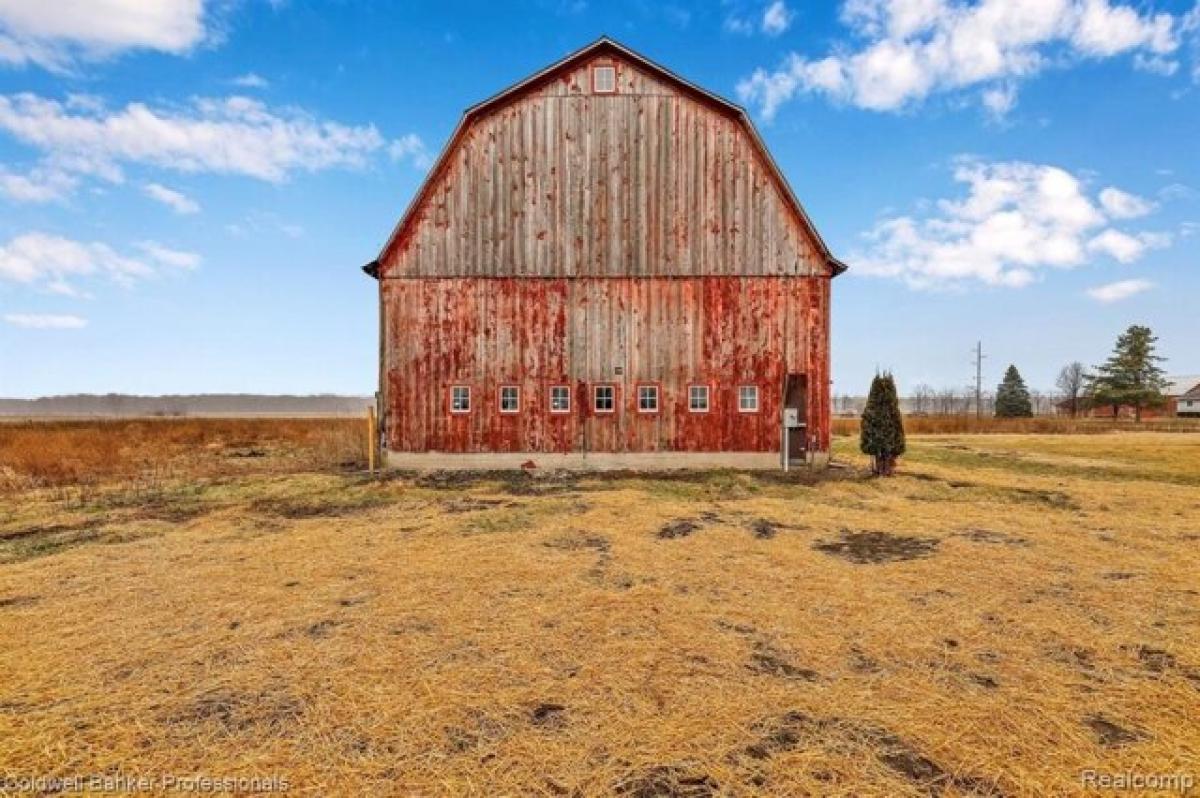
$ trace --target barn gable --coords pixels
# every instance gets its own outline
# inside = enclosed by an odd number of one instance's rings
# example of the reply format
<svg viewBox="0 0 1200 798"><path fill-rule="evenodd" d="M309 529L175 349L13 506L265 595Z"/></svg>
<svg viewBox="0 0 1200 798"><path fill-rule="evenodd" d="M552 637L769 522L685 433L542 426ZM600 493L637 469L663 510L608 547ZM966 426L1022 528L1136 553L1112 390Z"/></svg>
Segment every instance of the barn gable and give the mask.
<svg viewBox="0 0 1200 798"><path fill-rule="evenodd" d="M504 277L706 276L711 275L834 276L845 268L829 253L742 109L694 85L608 39L602 39L469 110L372 268L383 276ZM596 67L611 67L597 87Z"/></svg>

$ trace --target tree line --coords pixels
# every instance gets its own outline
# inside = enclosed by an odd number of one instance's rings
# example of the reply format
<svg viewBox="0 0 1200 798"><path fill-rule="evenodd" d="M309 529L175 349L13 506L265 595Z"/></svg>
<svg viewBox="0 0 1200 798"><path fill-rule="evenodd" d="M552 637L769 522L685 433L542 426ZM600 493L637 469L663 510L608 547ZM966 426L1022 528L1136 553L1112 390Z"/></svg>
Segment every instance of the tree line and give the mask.
<svg viewBox="0 0 1200 798"><path fill-rule="evenodd" d="M1010 363L995 390L984 390L977 400L974 386L938 389L923 383L914 386L907 397L897 401L904 412L916 415L964 415L977 413L1002 418L1015 418L1054 414L1059 406L1072 417L1094 408L1111 408L1115 417L1123 406L1131 409L1136 419L1140 421L1143 409L1161 406L1165 402L1166 376L1160 364L1165 360L1156 353L1157 338L1147 326L1133 325L1118 337L1112 353L1105 362L1090 369L1077 360L1062 367L1057 377L1054 393L1029 389L1016 365ZM868 403L861 397L836 393L833 397L834 413L846 415L862 415Z"/></svg>

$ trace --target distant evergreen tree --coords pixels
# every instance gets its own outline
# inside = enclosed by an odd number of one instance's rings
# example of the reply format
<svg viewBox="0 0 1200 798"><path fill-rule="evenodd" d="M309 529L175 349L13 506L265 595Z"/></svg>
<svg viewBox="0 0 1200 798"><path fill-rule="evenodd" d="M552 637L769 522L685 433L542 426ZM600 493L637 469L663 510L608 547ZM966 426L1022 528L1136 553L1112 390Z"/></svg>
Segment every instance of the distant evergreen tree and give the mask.
<svg viewBox="0 0 1200 798"><path fill-rule="evenodd" d="M1132 406L1135 411L1135 419L1140 422L1143 407L1159 406L1166 401L1163 392L1167 384L1163 370L1157 365L1165 360L1155 353L1156 338L1148 327L1133 324L1118 338L1113 353L1103 365L1096 367L1096 373L1089 379L1087 392L1092 405L1112 405L1114 418L1118 416L1121 405Z"/></svg>
<svg viewBox="0 0 1200 798"><path fill-rule="evenodd" d="M872 470L877 475L890 476L894 471L897 458L905 452L906 444L895 381L889 372L874 377L862 416L860 447L862 452L872 457Z"/></svg>
<svg viewBox="0 0 1200 798"><path fill-rule="evenodd" d="M1000 418L1008 418L1031 417L1033 413L1030 395L1023 379L1014 365L1010 365L1006 371L1002 381L998 386L995 401L995 417Z"/></svg>

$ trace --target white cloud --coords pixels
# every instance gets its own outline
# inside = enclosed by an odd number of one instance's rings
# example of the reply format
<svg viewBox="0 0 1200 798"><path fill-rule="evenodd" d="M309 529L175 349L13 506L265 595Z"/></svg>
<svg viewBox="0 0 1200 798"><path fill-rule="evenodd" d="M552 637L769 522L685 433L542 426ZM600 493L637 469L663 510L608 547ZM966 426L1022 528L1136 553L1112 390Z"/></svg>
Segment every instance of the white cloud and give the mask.
<svg viewBox="0 0 1200 798"><path fill-rule="evenodd" d="M1139 259L1145 253L1146 245L1139 239L1126 233L1111 229L1107 229L1090 240L1087 245L1088 251L1106 254L1122 263L1131 263Z"/></svg>
<svg viewBox="0 0 1200 798"><path fill-rule="evenodd" d="M0 281L7 281L69 295L76 295L75 282L81 279L104 277L122 284L130 284L139 279L148 279L156 274L156 264L187 268L199 261L198 256L161 247L154 249L139 247L149 256L149 260L121 254L107 244L96 242L81 242L55 235L38 232L29 232L16 237L0 246Z"/></svg>
<svg viewBox="0 0 1200 798"><path fill-rule="evenodd" d="M1118 219L1129 219L1144 216L1152 212L1157 207L1154 203L1141 197L1122 191L1114 187L1107 187L1100 192L1099 199L1104 210L1112 217Z"/></svg>
<svg viewBox="0 0 1200 798"><path fill-rule="evenodd" d="M1153 283L1143 279L1130 279L1099 286L1087 290L1087 294L1097 301L1107 304L1123 300L1153 288Z"/></svg>
<svg viewBox="0 0 1200 798"><path fill-rule="evenodd" d="M104 58L131 49L146 49L175 54L186 53L202 41L205 35L204 0L22 0L1 0L0 5L0 62L15 65L35 64L56 71L67 70L76 60Z"/></svg>
<svg viewBox="0 0 1200 798"><path fill-rule="evenodd" d="M143 191L148 197L169 207L176 213L185 215L197 213L200 209L199 204L185 194L157 183L150 182L143 186Z"/></svg>
<svg viewBox="0 0 1200 798"><path fill-rule="evenodd" d="M271 109L256 100L235 96L222 99L198 99L183 108L157 109L135 102L119 110L109 110L100 103L60 102L24 92L16 95L0 96L0 129L44 153L59 169L120 181L122 163L146 164L180 172L209 172L243 175L274 182L285 180L293 172L360 166L385 143L374 126L348 126L318 119L293 108Z"/></svg>
<svg viewBox="0 0 1200 798"><path fill-rule="evenodd" d="M724 29L729 32L744 35L749 35L754 33L755 27L752 20L739 16L735 14L731 14L725 18L723 25Z"/></svg>
<svg viewBox="0 0 1200 798"><path fill-rule="evenodd" d="M784 0L774 0L764 10L761 22L761 31L770 36L777 36L789 29L795 14L789 9Z"/></svg>
<svg viewBox="0 0 1200 798"><path fill-rule="evenodd" d="M5 314L4 319L8 324L19 327L31 329L79 329L87 326L87 319L74 315L36 314Z"/></svg>
<svg viewBox="0 0 1200 798"><path fill-rule="evenodd" d="M391 142L388 148L389 155L393 161L402 161L407 160L415 167L419 169L428 169L432 164L432 158L421 138L415 134L410 133Z"/></svg>
<svg viewBox="0 0 1200 798"><path fill-rule="evenodd" d="M1051 64L1083 59L1100 59L1127 53L1143 56L1142 68L1166 70L1165 57L1179 49L1178 20L1170 14L1141 14L1132 7L1094 0L844 0L841 18L854 36L854 44L840 45L825 57L812 59L791 52L775 70L758 69L737 85L741 100L754 104L765 118L771 119L781 105L802 93L817 93L861 108L893 112L910 106L933 94L974 89L996 92L999 85L1003 94L992 93L988 108L1015 103L1016 84Z"/></svg>
<svg viewBox="0 0 1200 798"><path fill-rule="evenodd" d="M169 248L151 240L137 242L136 247L152 260L159 264L178 269L190 270L199 266L202 260L198 254Z"/></svg>
<svg viewBox="0 0 1200 798"><path fill-rule="evenodd" d="M0 193L15 202L26 203L43 203L63 200L73 192L78 184L78 179L65 171L47 164L39 164L25 174L14 173L0 166Z"/></svg>
<svg viewBox="0 0 1200 798"><path fill-rule="evenodd" d="M1170 233L1148 232L1132 235L1109 228L1091 239L1087 246L1089 251L1105 254L1122 263L1127 264L1137 261L1150 249L1159 249L1169 247L1174 239Z"/></svg>
<svg viewBox="0 0 1200 798"><path fill-rule="evenodd" d="M251 88L261 89L269 87L269 82L264 78L255 73L247 73L233 79L231 83L236 86L244 88Z"/></svg>
<svg viewBox="0 0 1200 798"><path fill-rule="evenodd" d="M1179 62L1170 58L1158 55L1146 55L1139 53L1134 56L1133 63L1135 68L1142 71L1167 77L1174 75L1179 69Z"/></svg>
<svg viewBox="0 0 1200 798"><path fill-rule="evenodd" d="M253 210L239 222L227 224L225 228L229 234L240 238L252 234L259 234L279 232L290 238L297 239L303 237L307 232L302 225L286 221L273 212Z"/></svg>
<svg viewBox="0 0 1200 798"><path fill-rule="evenodd" d="M916 288L960 287L972 283L1019 288L1036 280L1040 271L1050 268L1073 268L1086 262L1090 254L1105 253L1125 263L1137 260L1149 249L1170 245L1170 236L1154 233L1133 235L1107 226L1115 217L1102 201L1091 198L1081 179L1058 167L1017 162L986 163L969 159L958 159L953 178L968 189L964 197L936 202L924 215L885 218L865 235L866 247L850 257L855 273L899 278Z"/></svg>
<svg viewBox="0 0 1200 798"><path fill-rule="evenodd" d="M994 119L1001 120L1017 105L1017 90L1015 84L1008 83L987 89L981 94L981 100L986 110L991 114Z"/></svg>

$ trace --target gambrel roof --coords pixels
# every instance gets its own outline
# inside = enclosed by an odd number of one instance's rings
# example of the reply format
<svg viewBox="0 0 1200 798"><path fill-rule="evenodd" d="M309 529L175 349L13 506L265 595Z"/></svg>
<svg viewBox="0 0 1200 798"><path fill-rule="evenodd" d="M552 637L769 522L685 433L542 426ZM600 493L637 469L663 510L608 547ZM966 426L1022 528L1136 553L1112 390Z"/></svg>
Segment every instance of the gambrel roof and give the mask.
<svg viewBox="0 0 1200 798"><path fill-rule="evenodd" d="M702 103L734 119L745 131L803 230L809 235L834 277L846 270L846 265L833 256L769 151L744 108L681 77L677 74L605 36L491 97L467 109L464 113L446 145L384 245L377 259L363 267L369 275L378 276L380 263L385 261L393 249L415 222L419 211L439 177L446 169L460 141L475 120L556 79L566 72L598 56L609 55L623 58L648 74Z"/></svg>

